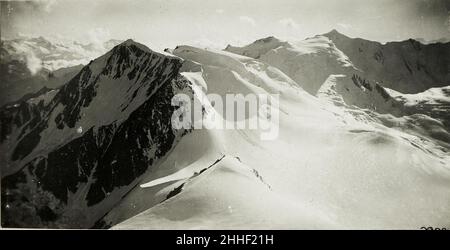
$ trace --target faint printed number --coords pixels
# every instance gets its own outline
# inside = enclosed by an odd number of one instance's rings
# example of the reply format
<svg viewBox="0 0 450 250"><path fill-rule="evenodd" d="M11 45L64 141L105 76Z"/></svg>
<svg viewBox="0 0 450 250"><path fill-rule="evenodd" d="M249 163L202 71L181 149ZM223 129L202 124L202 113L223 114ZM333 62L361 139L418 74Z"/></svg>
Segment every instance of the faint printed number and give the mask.
<svg viewBox="0 0 450 250"><path fill-rule="evenodd" d="M446 228L432 227L422 227L419 229L424 230L448 230Z"/></svg>

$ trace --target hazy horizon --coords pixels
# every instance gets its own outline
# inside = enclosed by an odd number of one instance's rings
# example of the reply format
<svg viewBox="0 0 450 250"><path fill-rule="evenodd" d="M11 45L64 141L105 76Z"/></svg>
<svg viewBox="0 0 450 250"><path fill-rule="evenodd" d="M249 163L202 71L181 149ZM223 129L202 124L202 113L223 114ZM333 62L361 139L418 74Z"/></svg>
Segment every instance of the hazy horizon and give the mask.
<svg viewBox="0 0 450 250"><path fill-rule="evenodd" d="M224 48L227 44L242 45L267 36L273 36L283 39L301 39L328 32L333 29L351 37L357 37L382 42L421 38L429 41L443 38L450 39L450 0L383 0L377 1L339 0L303 1L285 0L281 1L261 0L232 1L170 0L131 1L119 0L74 1L41 0L37 1L1 1L1 39L10 39L22 36L42 36L47 38L76 40L82 42L101 42L111 39L132 39L157 49L172 48L181 44L187 44L207 47Z"/></svg>

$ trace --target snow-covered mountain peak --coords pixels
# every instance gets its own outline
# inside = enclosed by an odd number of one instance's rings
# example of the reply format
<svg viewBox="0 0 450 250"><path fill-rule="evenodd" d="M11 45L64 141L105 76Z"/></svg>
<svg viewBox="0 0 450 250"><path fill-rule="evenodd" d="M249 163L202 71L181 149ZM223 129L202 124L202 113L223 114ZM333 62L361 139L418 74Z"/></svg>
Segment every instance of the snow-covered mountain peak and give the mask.
<svg viewBox="0 0 450 250"><path fill-rule="evenodd" d="M180 61L180 59L169 54L156 52L142 44L134 41L130 38L114 47L109 52L88 64L94 75L102 74L105 75L110 75L115 79L122 77L122 75L126 73L129 80L131 80L142 75L137 72L142 72L143 70L147 70L153 65L167 59L168 60Z"/></svg>
<svg viewBox="0 0 450 250"><path fill-rule="evenodd" d="M177 78L179 69L181 65L181 59L156 53L138 43L127 41L115 47L104 55L92 61L86 66L74 77L60 88L51 99L46 101L44 107L40 107L39 114L40 121L38 125L31 128L32 133L47 135L51 134L54 136L43 136L43 140L38 140L31 144L27 140L28 135L23 138L10 137L11 141L19 140L17 145L28 144L25 150L17 149L12 152L12 159L26 161L30 158L35 156L34 152L43 149L50 150L54 147L65 143L69 140L83 135L88 129L114 124L119 124L126 120L130 115L134 111L145 102L164 85L170 85L172 80ZM18 130L29 128L22 128L20 123Z"/></svg>
<svg viewBox="0 0 450 250"><path fill-rule="evenodd" d="M65 85L63 89L71 93L68 97L60 99L63 102L68 102L64 110L69 106L75 105L77 110L79 110L78 118L68 123L68 127L73 127L75 123L79 126L87 126L109 124L114 121L125 119L136 108L140 105L161 86L166 83L167 79L173 79L181 65L181 60L177 58L164 55L153 51L145 46L130 39L116 46L109 52L93 61L80 72L72 81ZM98 112L99 109L106 110L109 112Z"/></svg>
<svg viewBox="0 0 450 250"><path fill-rule="evenodd" d="M170 51L159 51L151 49L145 45L141 43L135 41L131 39L127 39L127 40L117 45L117 46L121 47L125 47L130 49L133 53L136 53L137 50L148 53L155 54L159 56L171 57L172 58L177 58L177 57L171 54Z"/></svg>
<svg viewBox="0 0 450 250"><path fill-rule="evenodd" d="M325 33L321 35L327 37L331 39L332 38L351 38L341 33L337 30L336 29L332 29L332 30L326 33Z"/></svg>
<svg viewBox="0 0 450 250"><path fill-rule="evenodd" d="M268 37L256 40L254 43L269 43L282 42L281 40L273 36L270 36Z"/></svg>
<svg viewBox="0 0 450 250"><path fill-rule="evenodd" d="M28 176L18 182L35 180L31 193L24 194L36 210L45 209L48 216L30 211L39 219L30 223L35 226L66 227L90 227L127 193L135 186L138 178L168 152L184 131L172 129L171 116L175 109L171 104L172 97L180 92L190 94L189 82L178 73L182 63L179 58L154 52L146 47L129 39L116 46L106 54L92 61L74 77L57 91L48 91L42 95L29 99L18 106L12 106L0 111L0 116L12 122L2 125L2 138L0 148L4 153L0 159L3 177L9 176L8 186L2 186L2 190L11 193L20 188L14 176ZM15 207L15 199L2 193L2 199L8 200L8 206ZM52 201L57 205L50 207L38 202L43 199ZM81 211L88 216L82 218L76 217ZM18 226L21 222L14 219L10 222ZM45 171L37 170L37 166L44 167ZM59 182L54 186L56 178Z"/></svg>
<svg viewBox="0 0 450 250"><path fill-rule="evenodd" d="M271 39L265 38L243 47L238 48L228 47L227 51L261 60L262 61L281 70L285 74L294 80L306 91L314 95L330 74L342 74L356 69L347 56L334 45L333 41L324 36L316 36L300 41L281 41L275 38Z"/></svg>
<svg viewBox="0 0 450 250"><path fill-rule="evenodd" d="M275 49L279 47L284 45L288 45L288 43L284 41L282 41L272 36L257 40L254 42L246 46L242 47L236 47L229 45L225 48L225 51L227 51L238 54L250 57L257 59L262 55L273 49Z"/></svg>
<svg viewBox="0 0 450 250"><path fill-rule="evenodd" d="M144 45L140 43L136 42L135 41L131 39L127 39L127 40L118 45L119 46L123 46L133 48L135 47L145 52L152 53L153 53L153 51Z"/></svg>

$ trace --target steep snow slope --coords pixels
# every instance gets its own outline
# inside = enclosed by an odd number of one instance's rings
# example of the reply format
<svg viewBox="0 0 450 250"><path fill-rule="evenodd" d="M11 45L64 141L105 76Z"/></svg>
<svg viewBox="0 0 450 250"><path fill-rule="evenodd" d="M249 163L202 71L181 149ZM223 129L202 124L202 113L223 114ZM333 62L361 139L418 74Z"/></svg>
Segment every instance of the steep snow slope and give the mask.
<svg viewBox="0 0 450 250"><path fill-rule="evenodd" d="M182 195L170 197L164 202L116 227L122 229L142 228L161 229L181 228L204 229L218 228L222 229L247 228L261 227L266 228L294 227L295 224L310 228L317 228L326 227L328 221L324 222L317 214L305 209L294 202L290 203L280 197L263 181L255 170L240 162L238 158L227 156L219 159L217 163L211 166L198 175L191 178L182 184L175 183L182 191ZM235 187L246 187L240 190Z"/></svg>
<svg viewBox="0 0 450 250"><path fill-rule="evenodd" d="M403 94L397 91L386 88L389 94L402 103L406 106L411 107L415 107L419 109L428 110L436 112L443 114L449 110L450 106L450 85L445 87L435 88L431 88L423 92L415 94Z"/></svg>
<svg viewBox="0 0 450 250"><path fill-rule="evenodd" d="M381 113L389 113L396 116L401 116L404 112L404 107L399 101L390 96L386 90L377 83L362 78L358 75L355 74L351 76L341 75L330 75L318 91L317 96L322 99L330 98L331 99L341 97L343 102L334 102L335 105L341 106L344 104L361 108L368 109Z"/></svg>
<svg viewBox="0 0 450 250"><path fill-rule="evenodd" d="M377 83L364 79L357 75L353 75L351 78L344 75L331 75L322 86L317 93L318 98L326 101L356 115L359 119L377 121L389 127L395 128L410 133L427 137L433 140L438 144L443 146L445 151L449 148L450 138L450 118L448 113L450 100L448 96L448 87L430 89L422 93L414 94L404 94L381 86Z"/></svg>
<svg viewBox="0 0 450 250"><path fill-rule="evenodd" d="M171 98L177 93L193 94L188 81L177 73L182 64L179 58L154 52L142 45L128 40L86 66L71 80L57 91L16 103L2 110L2 190L2 226L83 228L90 227L119 201L139 180L142 175L171 149L186 131L172 129L171 116L175 108L171 104Z"/></svg>
<svg viewBox="0 0 450 250"><path fill-rule="evenodd" d="M235 53L256 58L279 69L299 84L306 91L314 95L330 74L341 74L356 70L352 64L344 54L336 48L332 42L327 38L322 36L319 36L301 41L284 42L272 37L259 40L242 48L229 46L225 50Z"/></svg>
<svg viewBox="0 0 450 250"><path fill-rule="evenodd" d="M235 47L231 45L228 45L225 49L225 51L228 51L233 53L242 55L257 59L258 59L263 55L267 53L271 50L276 49L281 46L284 46L291 47L291 46L288 42L282 41L272 36L269 37L261 39L258 40L253 43L243 47Z"/></svg>
<svg viewBox="0 0 450 250"><path fill-rule="evenodd" d="M348 108L353 105L351 113L355 114L361 111L354 111L360 108L367 114L358 118L377 121L389 126L405 130L412 126L422 134L427 130L432 130L432 138L448 143L448 101L448 97L444 93L440 93L439 104L430 105L425 96L427 92L417 95L417 106L407 102L405 98L394 98L391 91L383 86L391 86L395 89L406 89L418 91L429 86L448 84L446 76L450 71L444 69L449 65L446 56L450 48L445 44L422 45L414 41L382 44L361 39L351 39L335 31L298 42L292 41L284 42L272 37L262 39L241 48L228 46L225 50L259 59L280 69L295 80L310 93L318 96L322 99L328 99L331 103ZM417 68L404 68L410 64L418 64ZM379 113L385 114L380 121L375 118ZM434 73L430 75L429 68L433 68ZM402 122L397 118L407 116ZM402 124L397 127L391 124Z"/></svg>
<svg viewBox="0 0 450 250"><path fill-rule="evenodd" d="M313 105L311 97L301 89L290 79L278 70L263 63L248 58L225 52L204 50L188 46L180 46L172 52L185 60L182 68L185 72L181 73L194 85L194 90L196 94L196 98L201 100L205 93L212 93L224 96L228 93L238 93L246 95L251 93L280 94L285 100L289 101L293 98L298 99L302 97L303 106ZM160 193L160 189L177 179L182 177L186 178L202 170L222 156L224 150L223 146L225 138L235 138L236 142L245 139L241 142L246 144L253 141L259 141L259 135L261 131L249 130L247 135L240 131L228 130L214 130L203 129L192 131L193 135L187 135L174 150L160 167L145 178L143 182L159 177L163 177L181 171L173 176L164 178L171 181L157 181L160 185L151 184L149 188L142 189L137 187L125 198L123 202L106 216L102 224L112 225L162 201L169 191ZM219 123L223 122L223 111L214 109L210 103L203 103L207 113L216 113L220 119L213 121ZM282 111L285 103L280 104ZM216 84L206 84L212 81ZM248 117L252 115L247 113Z"/></svg>
<svg viewBox="0 0 450 250"><path fill-rule="evenodd" d="M135 187L123 201L104 218L106 224L114 224L135 213L143 212L118 224L113 228L180 228L189 229L208 228L418 228L423 225L448 226L450 214L450 182L449 155L432 145L421 143L419 137L387 127L377 122L358 108L352 110L335 107L308 94L280 71L275 74L268 74L266 64L248 57L242 57L224 52L181 46L172 52L193 67L184 67L188 73L182 73L198 86L197 91L202 89L208 93L281 93L279 135L274 141L261 141L259 136L262 131L249 129L231 130L195 130L181 139L172 152L154 173L146 175L139 186ZM368 119L359 119L351 111L359 112ZM215 108L205 102L204 107Z"/></svg>
<svg viewBox="0 0 450 250"><path fill-rule="evenodd" d="M404 94L390 89L386 89L389 94L405 107L404 108L409 116L405 117L406 121L389 122L392 124L405 124L405 127L413 128L409 130L417 130L417 128L422 128L418 130L423 132L421 133L428 135L433 138L443 142L445 147L449 148L450 144L450 86L437 88L431 88L423 92L415 94Z"/></svg>

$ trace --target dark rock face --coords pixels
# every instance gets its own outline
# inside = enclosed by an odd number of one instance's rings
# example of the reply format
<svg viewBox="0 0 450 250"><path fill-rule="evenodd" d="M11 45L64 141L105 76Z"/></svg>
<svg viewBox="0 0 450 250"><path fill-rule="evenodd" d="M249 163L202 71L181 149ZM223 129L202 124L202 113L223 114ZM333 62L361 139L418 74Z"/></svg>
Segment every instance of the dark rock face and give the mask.
<svg viewBox="0 0 450 250"><path fill-rule="evenodd" d="M24 96L24 98L13 104L4 106L0 109L0 127L1 131L0 142L2 144L13 131L14 127L21 127L29 122L36 123L42 118L40 111L43 110L45 105L43 100L42 100L36 104L36 103L27 102L26 100L43 95L52 90L44 87L36 93L30 95Z"/></svg>
<svg viewBox="0 0 450 250"><path fill-rule="evenodd" d="M103 68L97 76L88 64L72 80L65 84L47 105L29 106L25 104L22 112L18 106L14 114L7 110L1 110L2 141L15 130L21 134L9 160L13 162L29 156L41 139L42 133L53 121L58 129L74 128L81 117L81 108L89 106L95 98L101 98L98 88L104 80L121 78L130 81L130 87L135 84L139 86L135 91L146 91L146 98L143 103L132 111L125 120L89 128L80 136L55 147L47 152L36 154L16 172L2 178L2 227L46 227L69 228L89 228L114 206L121 198L135 186L141 176L171 150L178 140L186 131L173 129L171 122L172 112L177 108L171 105L171 98L179 92L192 94L189 82L178 73L181 63L180 59L165 56L145 50L136 44L128 42L115 47L110 53ZM131 101L118 94L119 98L125 108ZM56 114L58 106L64 108Z"/></svg>
<svg viewBox="0 0 450 250"><path fill-rule="evenodd" d="M55 71L51 71L47 69L42 69L34 75L28 69L25 61L12 58L7 51L0 47L1 54L0 59L0 106L25 100L29 98L20 98L23 96L32 95L46 88L54 89L58 88L75 76L81 69L83 65L80 65L59 69Z"/></svg>
<svg viewBox="0 0 450 250"><path fill-rule="evenodd" d="M372 91L372 87L369 82L365 79L361 78L359 75L353 74L352 79L353 83L359 88L361 88L361 86L370 91Z"/></svg>
<svg viewBox="0 0 450 250"><path fill-rule="evenodd" d="M399 42L391 42L383 44L358 38L351 38L339 33L336 30L323 35L333 41L337 48L343 52L357 68L362 70L367 78L379 82L383 87L387 87L405 93L418 93L426 90L432 87L442 87L450 84L450 43L445 43L423 44L415 40L411 39Z"/></svg>

